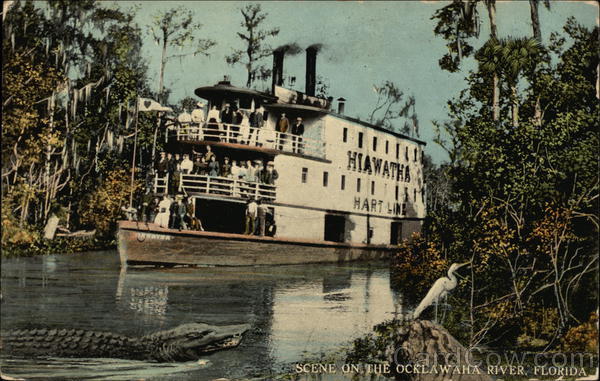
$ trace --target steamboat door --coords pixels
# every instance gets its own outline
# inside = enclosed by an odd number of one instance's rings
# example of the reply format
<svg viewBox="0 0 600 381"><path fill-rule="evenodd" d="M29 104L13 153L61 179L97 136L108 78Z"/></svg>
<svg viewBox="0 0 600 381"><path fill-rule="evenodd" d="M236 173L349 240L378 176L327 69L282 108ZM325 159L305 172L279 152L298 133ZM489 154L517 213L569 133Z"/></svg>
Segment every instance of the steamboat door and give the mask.
<svg viewBox="0 0 600 381"><path fill-rule="evenodd" d="M325 241L344 242L346 217L342 215L325 214L324 239Z"/></svg>
<svg viewBox="0 0 600 381"><path fill-rule="evenodd" d="M392 245L398 245L399 243L402 239L402 223L398 221L394 221L392 222L391 222L390 243Z"/></svg>
<svg viewBox="0 0 600 381"><path fill-rule="evenodd" d="M242 234L245 229L245 216L246 204L235 202L210 199L196 198L196 215L201 221L205 230L218 232Z"/></svg>

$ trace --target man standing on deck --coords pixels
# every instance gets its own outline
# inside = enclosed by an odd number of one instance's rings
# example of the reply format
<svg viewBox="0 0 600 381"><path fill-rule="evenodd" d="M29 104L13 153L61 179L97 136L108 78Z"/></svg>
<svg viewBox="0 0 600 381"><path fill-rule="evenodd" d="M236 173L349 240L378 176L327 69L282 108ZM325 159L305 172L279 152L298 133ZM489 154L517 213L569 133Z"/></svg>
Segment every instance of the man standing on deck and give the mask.
<svg viewBox="0 0 600 381"><path fill-rule="evenodd" d="M202 140L202 134L205 121L204 104L203 102L198 102L195 109L192 111L191 116L192 123L194 124L194 128L197 132L196 137L197 140Z"/></svg>
<svg viewBox="0 0 600 381"><path fill-rule="evenodd" d="M267 207L262 203L262 199L259 199L258 202L257 210L258 222L258 232L261 237L266 235L265 234Z"/></svg>
<svg viewBox="0 0 600 381"><path fill-rule="evenodd" d="M274 185L278 177L278 172L274 168L274 162L270 160L267 164L267 168L264 175L264 183L270 185Z"/></svg>
<svg viewBox="0 0 600 381"><path fill-rule="evenodd" d="M279 150L283 150L283 145L285 141L287 138L287 133L290 124L288 119L287 118L285 113L282 113L278 121L277 122L277 130L280 134L279 139Z"/></svg>
<svg viewBox="0 0 600 381"><path fill-rule="evenodd" d="M257 203L253 198L249 199L246 211L245 232L244 234L249 235L253 235L255 230L256 224L255 226L257 215Z"/></svg>
<svg viewBox="0 0 600 381"><path fill-rule="evenodd" d="M302 153L302 136L304 133L304 126L302 123L302 119L303 118L299 117L296 119L296 123L292 126L291 131L293 135L292 140L293 138L293 152L300 153Z"/></svg>

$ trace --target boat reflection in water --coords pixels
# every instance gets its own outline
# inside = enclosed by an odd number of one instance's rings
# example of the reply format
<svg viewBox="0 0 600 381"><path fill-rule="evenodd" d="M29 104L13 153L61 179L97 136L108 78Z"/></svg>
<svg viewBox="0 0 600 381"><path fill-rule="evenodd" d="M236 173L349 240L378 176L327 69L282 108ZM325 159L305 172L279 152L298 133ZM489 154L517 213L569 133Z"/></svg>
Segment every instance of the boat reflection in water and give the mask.
<svg viewBox="0 0 600 381"><path fill-rule="evenodd" d="M388 267L384 264L308 265L265 267L224 268L120 269L116 252L51 257L56 265L50 277L44 262L36 258L4 259L2 275L3 304L2 309L2 329L22 328L34 322L41 326L93 329L131 335L139 335L189 322L203 322L216 325L247 323L252 326L239 347L206 356L207 364L190 363L161 365L127 360L70 359L21 360L7 359L3 352L2 372L30 379L67 378L83 379L97 377L104 379L130 379L135 376L147 379L176 379L187 380L244 377L250 375L262 376L277 372L291 372L295 362L305 361L324 352L333 351L353 339L369 332L374 324L393 317L398 298L390 288Z"/></svg>

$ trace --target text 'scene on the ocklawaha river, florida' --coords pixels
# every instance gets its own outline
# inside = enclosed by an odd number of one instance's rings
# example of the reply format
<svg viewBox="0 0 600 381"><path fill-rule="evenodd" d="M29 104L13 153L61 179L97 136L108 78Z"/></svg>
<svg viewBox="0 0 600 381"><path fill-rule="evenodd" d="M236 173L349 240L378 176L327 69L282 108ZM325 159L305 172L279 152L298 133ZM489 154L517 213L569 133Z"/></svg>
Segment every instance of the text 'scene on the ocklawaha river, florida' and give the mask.
<svg viewBox="0 0 600 381"><path fill-rule="evenodd" d="M211 380L271 379L316 380L594 380L598 378L599 118L600 76L597 2L549 0L510 1L472 0L381 2L111 1L19 0L2 2L2 238L0 367L2 379Z"/></svg>

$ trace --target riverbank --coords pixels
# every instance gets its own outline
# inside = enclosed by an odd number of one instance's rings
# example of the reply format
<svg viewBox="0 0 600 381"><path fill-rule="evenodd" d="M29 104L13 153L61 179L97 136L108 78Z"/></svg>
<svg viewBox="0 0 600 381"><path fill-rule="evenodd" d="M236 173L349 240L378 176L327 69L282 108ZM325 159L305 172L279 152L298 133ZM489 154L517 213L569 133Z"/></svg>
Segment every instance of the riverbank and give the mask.
<svg viewBox="0 0 600 381"><path fill-rule="evenodd" d="M117 243L115 239L105 239L93 237L71 238L73 237L58 237L52 240L46 240L42 238L33 240L29 242L13 243L2 244L1 257L27 257L43 255L59 254L71 254L92 251L107 250L116 249Z"/></svg>

